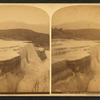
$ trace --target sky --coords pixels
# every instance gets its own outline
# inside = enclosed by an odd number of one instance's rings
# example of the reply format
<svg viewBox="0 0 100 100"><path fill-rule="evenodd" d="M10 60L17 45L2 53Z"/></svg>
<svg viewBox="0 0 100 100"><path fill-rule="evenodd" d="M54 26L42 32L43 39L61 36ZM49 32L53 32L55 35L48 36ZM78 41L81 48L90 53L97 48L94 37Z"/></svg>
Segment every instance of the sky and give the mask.
<svg viewBox="0 0 100 100"><path fill-rule="evenodd" d="M76 6L78 5L72 5L74 6L64 7L58 10L53 14L53 17L52 21L53 25L57 25L62 24L68 22L73 22L82 21L86 21L98 23L100 24L100 5L95 6L97 5L80 5Z"/></svg>
<svg viewBox="0 0 100 100"><path fill-rule="evenodd" d="M100 23L100 5L98 4L82 4L84 3L80 4L76 3L78 4L73 3L75 4L68 3L60 4L55 3L57 4L46 4L40 3L42 4L37 3L29 4L31 3L21 4L22 3L17 4L11 3L12 4L8 3L10 4L5 3L7 4L0 4L0 22L13 21L24 22L30 24L38 24L42 25L41 24L45 25L49 24L50 21L52 21L53 25L62 24L66 22L81 21L79 20L92 21L98 23ZM53 19L52 17L53 15Z"/></svg>
<svg viewBox="0 0 100 100"><path fill-rule="evenodd" d="M2 6L4 5L0 4L0 22L13 21L24 22L25 23L32 24L36 24L43 25L41 24L45 25L49 24L49 17L47 13L43 10L39 8L32 6L17 5L8 5Z"/></svg>

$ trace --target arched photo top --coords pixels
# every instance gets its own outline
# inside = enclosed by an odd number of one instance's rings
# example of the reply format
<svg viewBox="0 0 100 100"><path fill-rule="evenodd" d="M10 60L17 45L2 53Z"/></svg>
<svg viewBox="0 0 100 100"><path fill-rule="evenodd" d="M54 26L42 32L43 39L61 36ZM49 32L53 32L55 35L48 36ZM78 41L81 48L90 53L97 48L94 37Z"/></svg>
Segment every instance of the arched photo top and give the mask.
<svg viewBox="0 0 100 100"><path fill-rule="evenodd" d="M52 93L60 93L64 94L71 93L78 93L76 94L85 93L95 93L100 92L100 85L99 83L100 79L97 77L100 76L100 54L99 56L100 50L100 5L86 5L88 4L83 5L79 4L80 5L73 5L73 6L69 4L64 8L62 8L55 12L52 19L52 26L53 24L52 33L52 74ZM59 76L60 74L60 78Z"/></svg>
<svg viewBox="0 0 100 100"><path fill-rule="evenodd" d="M49 58L50 53L49 38L49 18L47 13L43 10L33 6L35 5L24 4L22 5L18 4L6 5L0 4L0 93L5 94L31 94L41 94L41 93L45 94L49 94L50 90L49 79L50 81L50 66L49 61L50 63L50 56Z"/></svg>
<svg viewBox="0 0 100 100"><path fill-rule="evenodd" d="M32 6L28 5L2 5L1 3L0 8L0 29L8 29L23 28L28 29L41 33L49 34L49 17L47 13L43 10L39 8L35 7L31 5Z"/></svg>
<svg viewBox="0 0 100 100"><path fill-rule="evenodd" d="M100 5L65 5L67 6L58 10L53 14L52 21L52 27L57 27L65 29L77 29L92 28L100 28Z"/></svg>

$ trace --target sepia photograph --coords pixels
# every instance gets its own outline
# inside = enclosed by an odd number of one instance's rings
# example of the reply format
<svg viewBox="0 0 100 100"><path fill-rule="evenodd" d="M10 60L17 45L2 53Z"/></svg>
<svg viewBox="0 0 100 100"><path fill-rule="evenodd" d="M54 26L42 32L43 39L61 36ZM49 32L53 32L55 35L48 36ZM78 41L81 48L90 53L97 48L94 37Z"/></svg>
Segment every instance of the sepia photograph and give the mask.
<svg viewBox="0 0 100 100"><path fill-rule="evenodd" d="M52 19L52 89L52 93L99 93L100 91L100 45L100 6L98 5L87 5L83 4L85 5L66 5L66 7L63 7L58 10L54 12Z"/></svg>
<svg viewBox="0 0 100 100"><path fill-rule="evenodd" d="M50 60L49 62L50 56L49 37L49 17L47 13L43 10L39 8L33 6L25 5L4 5L0 4L0 94L5 93L9 94L14 93L12 94L32 93L30 94L44 93L48 94L50 91Z"/></svg>
<svg viewBox="0 0 100 100"><path fill-rule="evenodd" d="M63 4L0 4L0 95L4 95L7 96L11 95L16 96L16 95L33 96L76 96L100 95L100 37L100 4L69 4L65 3Z"/></svg>

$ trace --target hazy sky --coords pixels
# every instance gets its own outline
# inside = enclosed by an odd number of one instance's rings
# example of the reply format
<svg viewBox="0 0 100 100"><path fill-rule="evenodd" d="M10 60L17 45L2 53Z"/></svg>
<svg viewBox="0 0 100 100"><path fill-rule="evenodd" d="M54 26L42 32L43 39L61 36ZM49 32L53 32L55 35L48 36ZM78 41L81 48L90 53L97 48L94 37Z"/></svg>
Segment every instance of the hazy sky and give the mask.
<svg viewBox="0 0 100 100"><path fill-rule="evenodd" d="M42 9L30 6L19 5L15 6L17 5L8 5L2 6L2 3L0 6L0 22L13 21L23 22L31 24L41 24L39 25L43 24L46 25L44 24L49 24L49 18L47 13L43 10Z"/></svg>
<svg viewBox="0 0 100 100"><path fill-rule="evenodd" d="M91 21L95 22L100 23L100 5L98 4L65 4L67 3L63 4L41 4L33 3L35 4L30 3L32 4L18 4L20 5L16 4L0 4L0 22L10 21L12 20L19 21L31 24L48 24L50 20L48 19L52 17L53 14L53 24L61 24L66 22L81 21L79 20ZM39 9L40 8L42 9Z"/></svg>
<svg viewBox="0 0 100 100"><path fill-rule="evenodd" d="M68 22L83 21L88 21L98 23L100 24L100 6L92 5L82 5L78 6L74 5L75 6L65 7L60 9L55 12L53 16L53 20L52 21L53 25L62 24Z"/></svg>

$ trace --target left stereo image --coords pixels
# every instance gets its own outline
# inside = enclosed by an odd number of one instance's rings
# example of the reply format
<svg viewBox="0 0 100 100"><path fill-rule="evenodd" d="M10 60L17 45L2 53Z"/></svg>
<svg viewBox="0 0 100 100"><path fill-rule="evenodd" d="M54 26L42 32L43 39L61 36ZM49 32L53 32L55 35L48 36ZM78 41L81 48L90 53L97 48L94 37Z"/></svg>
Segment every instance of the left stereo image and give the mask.
<svg viewBox="0 0 100 100"><path fill-rule="evenodd" d="M49 62L50 57L49 36L49 17L47 13L41 9L36 7L23 5L4 5L0 6L0 93L5 93L9 94L14 93L32 93L32 94L36 93L49 94L50 90L50 60Z"/></svg>

